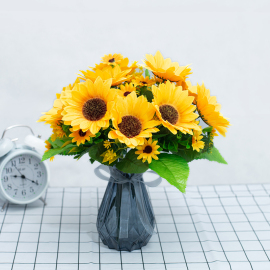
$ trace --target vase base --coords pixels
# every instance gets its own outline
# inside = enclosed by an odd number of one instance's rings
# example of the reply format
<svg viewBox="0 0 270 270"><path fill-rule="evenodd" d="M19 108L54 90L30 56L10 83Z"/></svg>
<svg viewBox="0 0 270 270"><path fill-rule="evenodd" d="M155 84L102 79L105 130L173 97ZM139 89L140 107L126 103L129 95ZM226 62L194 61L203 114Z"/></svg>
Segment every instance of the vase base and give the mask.
<svg viewBox="0 0 270 270"><path fill-rule="evenodd" d="M129 238L125 241L124 239L119 240L121 241L116 241L113 239L106 239L106 240L101 238L103 244L105 245L110 249L114 249L118 251L127 251L129 252L140 249L148 244L149 241L152 235L150 235L147 237L143 236L141 241L140 239L136 242L131 243Z"/></svg>

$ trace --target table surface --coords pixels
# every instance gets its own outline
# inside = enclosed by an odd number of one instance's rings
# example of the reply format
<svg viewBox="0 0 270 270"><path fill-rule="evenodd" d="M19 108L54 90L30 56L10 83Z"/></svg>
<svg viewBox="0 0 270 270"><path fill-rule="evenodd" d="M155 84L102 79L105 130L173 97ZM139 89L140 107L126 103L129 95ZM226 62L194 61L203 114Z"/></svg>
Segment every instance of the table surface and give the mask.
<svg viewBox="0 0 270 270"><path fill-rule="evenodd" d="M8 205L7 209L0 214L0 270L84 270L89 269L93 270L132 269L140 270L201 269L234 269L244 270L253 269L270 269L270 184L265 185L189 186L185 195L179 192L173 187L159 187L149 189L150 194L157 221L156 232L151 239L148 245L140 250L130 252L119 252L109 249L100 242L95 225L98 207L104 193L105 188L48 188L46 195L47 207L39 201L26 206Z"/></svg>

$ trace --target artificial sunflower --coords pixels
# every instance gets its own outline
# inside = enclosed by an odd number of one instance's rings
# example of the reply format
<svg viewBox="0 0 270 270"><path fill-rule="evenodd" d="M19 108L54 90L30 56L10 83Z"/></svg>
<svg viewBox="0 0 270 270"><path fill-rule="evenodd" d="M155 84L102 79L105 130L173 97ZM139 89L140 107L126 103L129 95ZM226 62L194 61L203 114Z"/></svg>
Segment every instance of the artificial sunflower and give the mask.
<svg viewBox="0 0 270 270"><path fill-rule="evenodd" d="M183 91L181 87L176 87L174 83L168 82L161 84L157 87L152 85L152 91L154 96L153 103L156 110L156 114L164 126L168 128L173 134L177 134L177 130L179 130L184 134L188 133L192 135L192 129L200 130L200 127L193 121L199 116L194 112L197 106L191 105L195 97L188 96L188 91Z"/></svg>
<svg viewBox="0 0 270 270"><path fill-rule="evenodd" d="M107 140L106 141L105 140L103 144L106 149L109 149L111 146L112 142L111 142Z"/></svg>
<svg viewBox="0 0 270 270"><path fill-rule="evenodd" d="M118 157L114 151L112 150L107 150L107 152L106 150L103 154L99 155L103 157L103 161L102 161L103 163L108 162L110 163L108 164L110 164L115 161Z"/></svg>
<svg viewBox="0 0 270 270"><path fill-rule="evenodd" d="M108 127L114 100L116 95L116 90L110 88L112 80L103 81L99 76L94 83L90 80L86 80L86 82L77 84L75 89L71 92L71 97L66 99L68 105L64 108L63 115L63 120L72 126L74 131L80 129L82 129L85 133L88 129L92 134L96 134L101 128Z"/></svg>
<svg viewBox="0 0 270 270"><path fill-rule="evenodd" d="M101 77L104 81L110 79L112 79L112 86L114 86L118 85L127 80L130 76L131 75L127 75L130 71L132 69L129 69L122 71L120 67L118 65L114 67L108 66L106 66L102 69L98 69L94 72L89 70L84 71L80 71L84 74L79 76L81 77L80 78L85 81L86 79L90 79L93 83L99 77Z"/></svg>
<svg viewBox="0 0 270 270"><path fill-rule="evenodd" d="M52 146L48 140L45 140L45 147L47 150L46 149L45 153L49 151L51 148L52 150ZM55 157L53 155L50 159L50 161L53 161Z"/></svg>
<svg viewBox="0 0 270 270"><path fill-rule="evenodd" d="M120 90L119 88L118 94L123 97L125 97L134 91L136 92L136 88L131 82L130 84L126 83L125 85L120 85Z"/></svg>
<svg viewBox="0 0 270 270"><path fill-rule="evenodd" d="M221 105L217 103L216 98L215 96L210 96L210 90L205 88L204 84L200 85L197 86L198 93L197 96L195 100L198 112L203 121L208 125L211 126L218 131L221 135L225 137L226 135L227 129L226 129L230 124L230 123L227 118L223 117L224 116L220 113Z"/></svg>
<svg viewBox="0 0 270 270"><path fill-rule="evenodd" d="M43 113L44 115L40 117L40 119L36 122L45 122L45 124L49 124L53 125L52 128L59 124L62 119L62 112L65 104L64 103L62 97L63 96L72 90L75 85L80 82L79 78L77 78L73 84L69 84L67 87L63 87L61 94L57 93L56 96L56 100L54 101L53 108L51 109L47 112Z"/></svg>
<svg viewBox="0 0 270 270"><path fill-rule="evenodd" d="M154 75L165 80L169 80L172 82L185 81L188 75L192 73L190 68L188 66L181 66L176 62L172 62L170 58L164 59L160 51L156 51L158 52L154 55L156 56L150 55L146 55L146 60L144 60L145 65L144 67L150 70L154 73Z"/></svg>
<svg viewBox="0 0 270 270"><path fill-rule="evenodd" d="M218 135L216 131L217 130L213 128L210 134L210 138L209 147L212 148L213 146L213 141L215 136L219 136Z"/></svg>
<svg viewBox="0 0 270 270"><path fill-rule="evenodd" d="M62 137L66 136L66 134L62 128L60 121L58 122L52 123L50 127L52 128L52 131L51 140L54 141L58 138L64 138Z"/></svg>
<svg viewBox="0 0 270 270"><path fill-rule="evenodd" d="M193 150L197 150L195 151L200 152L200 150L204 148L205 144L201 139L203 138L202 133L202 131L200 130L194 130L192 138L192 146Z"/></svg>
<svg viewBox="0 0 270 270"><path fill-rule="evenodd" d="M72 142L76 142L77 146L81 145L79 144L84 144L86 140L87 141L90 141L91 139L91 137L95 137L95 135L93 135L90 131L90 130L85 131L85 132L81 129L74 130L72 127L70 130L72 133L68 136L73 138L72 141Z"/></svg>
<svg viewBox="0 0 270 270"><path fill-rule="evenodd" d="M160 78L154 75L153 80L155 80L155 83L159 83L157 84L162 83L164 82L163 79Z"/></svg>
<svg viewBox="0 0 270 270"><path fill-rule="evenodd" d="M151 85L155 84L155 80L149 78L149 76L144 77L143 75L136 77L133 81L134 85L137 86L153 86Z"/></svg>
<svg viewBox="0 0 270 270"><path fill-rule="evenodd" d="M197 85L191 85L193 84L189 81L180 81L176 83L177 86L181 86L182 88L182 90L188 90L189 97L190 96L194 96L196 99L197 95Z"/></svg>
<svg viewBox="0 0 270 270"><path fill-rule="evenodd" d="M127 74L129 75L133 73L134 73L134 71L138 68L137 61L135 61L130 65L132 66L128 66L129 62L129 59L127 58L125 58L121 60L119 64L120 67L122 71L130 70L129 71Z"/></svg>
<svg viewBox="0 0 270 270"><path fill-rule="evenodd" d="M152 162L152 158L156 160L158 160L158 159L157 155L161 153L160 152L156 150L161 146L157 145L157 141L152 142L152 138L149 138L148 142L147 139L144 139L144 144L141 146L137 146L138 151L137 151L134 153L139 155L137 159L142 159L143 162L148 161L148 163L150 163Z"/></svg>
<svg viewBox="0 0 270 270"><path fill-rule="evenodd" d="M113 119L113 126L115 129L110 131L108 135L109 139L119 139L120 142L125 143L128 147L133 148L144 143L144 137L151 137L152 133L160 131L154 127L161 123L155 120L152 120L155 112L155 110L151 103L150 104L144 96L137 97L134 91L129 95L124 99L119 97L115 105L112 113Z"/></svg>
<svg viewBox="0 0 270 270"><path fill-rule="evenodd" d="M109 55L104 55L104 57L102 57L102 62L106 65L113 65L113 66L120 63L123 58L123 55L121 54L107 54Z"/></svg>
<svg viewBox="0 0 270 270"><path fill-rule="evenodd" d="M41 116L37 122L46 122L43 124L47 124L60 123L58 122L62 120L62 115L61 115L63 108L63 104L60 99L60 94L56 94L56 100L54 101L53 108L48 111L43 113L44 115Z"/></svg>

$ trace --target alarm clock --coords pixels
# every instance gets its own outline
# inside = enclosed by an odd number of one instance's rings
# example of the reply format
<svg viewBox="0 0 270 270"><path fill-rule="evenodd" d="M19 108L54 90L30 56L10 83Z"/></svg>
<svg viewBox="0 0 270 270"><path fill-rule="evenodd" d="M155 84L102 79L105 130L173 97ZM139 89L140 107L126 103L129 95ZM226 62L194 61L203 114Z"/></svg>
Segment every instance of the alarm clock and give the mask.
<svg viewBox="0 0 270 270"><path fill-rule="evenodd" d="M40 199L45 203L42 197L48 187L49 181L49 170L47 162L42 162L42 155L36 150L44 151L45 147L45 142L39 138L36 137L30 127L23 125L10 126L5 130L0 141L0 175L1 179L0 186L0 197L5 203L2 209L3 210L6 204L10 202L17 204L28 204ZM16 144L15 141L19 139L12 139L4 138L6 131L18 127L25 127L31 130L32 135L28 135L25 139L24 144Z"/></svg>

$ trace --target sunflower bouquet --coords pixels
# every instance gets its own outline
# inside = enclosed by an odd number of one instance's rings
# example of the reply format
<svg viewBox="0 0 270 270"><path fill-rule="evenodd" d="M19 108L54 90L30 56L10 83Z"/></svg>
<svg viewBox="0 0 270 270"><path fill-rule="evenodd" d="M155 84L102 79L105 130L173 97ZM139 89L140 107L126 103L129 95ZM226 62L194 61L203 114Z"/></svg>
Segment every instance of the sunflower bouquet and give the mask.
<svg viewBox="0 0 270 270"><path fill-rule="evenodd" d="M113 166L125 173L142 173L149 169L154 171L184 193L189 173L188 163L193 160L204 159L226 164L226 162L214 146L213 139L220 134L225 136L229 122L220 112L221 105L217 103L216 99L204 85L193 85L187 79L192 72L189 66L182 66L168 58L164 59L159 51L154 55L146 55L143 66L134 61L129 67L129 59L124 57L120 54L110 54L103 57L101 63L97 64L89 70L82 71L74 83L64 87L61 93L57 94L52 109L42 115L39 121L50 125L52 129L52 135L46 142L47 151L43 154L43 160L49 159L53 161L54 155L61 155L74 156L74 159L80 159L83 155L89 154L91 164L96 161L109 166Z"/></svg>

